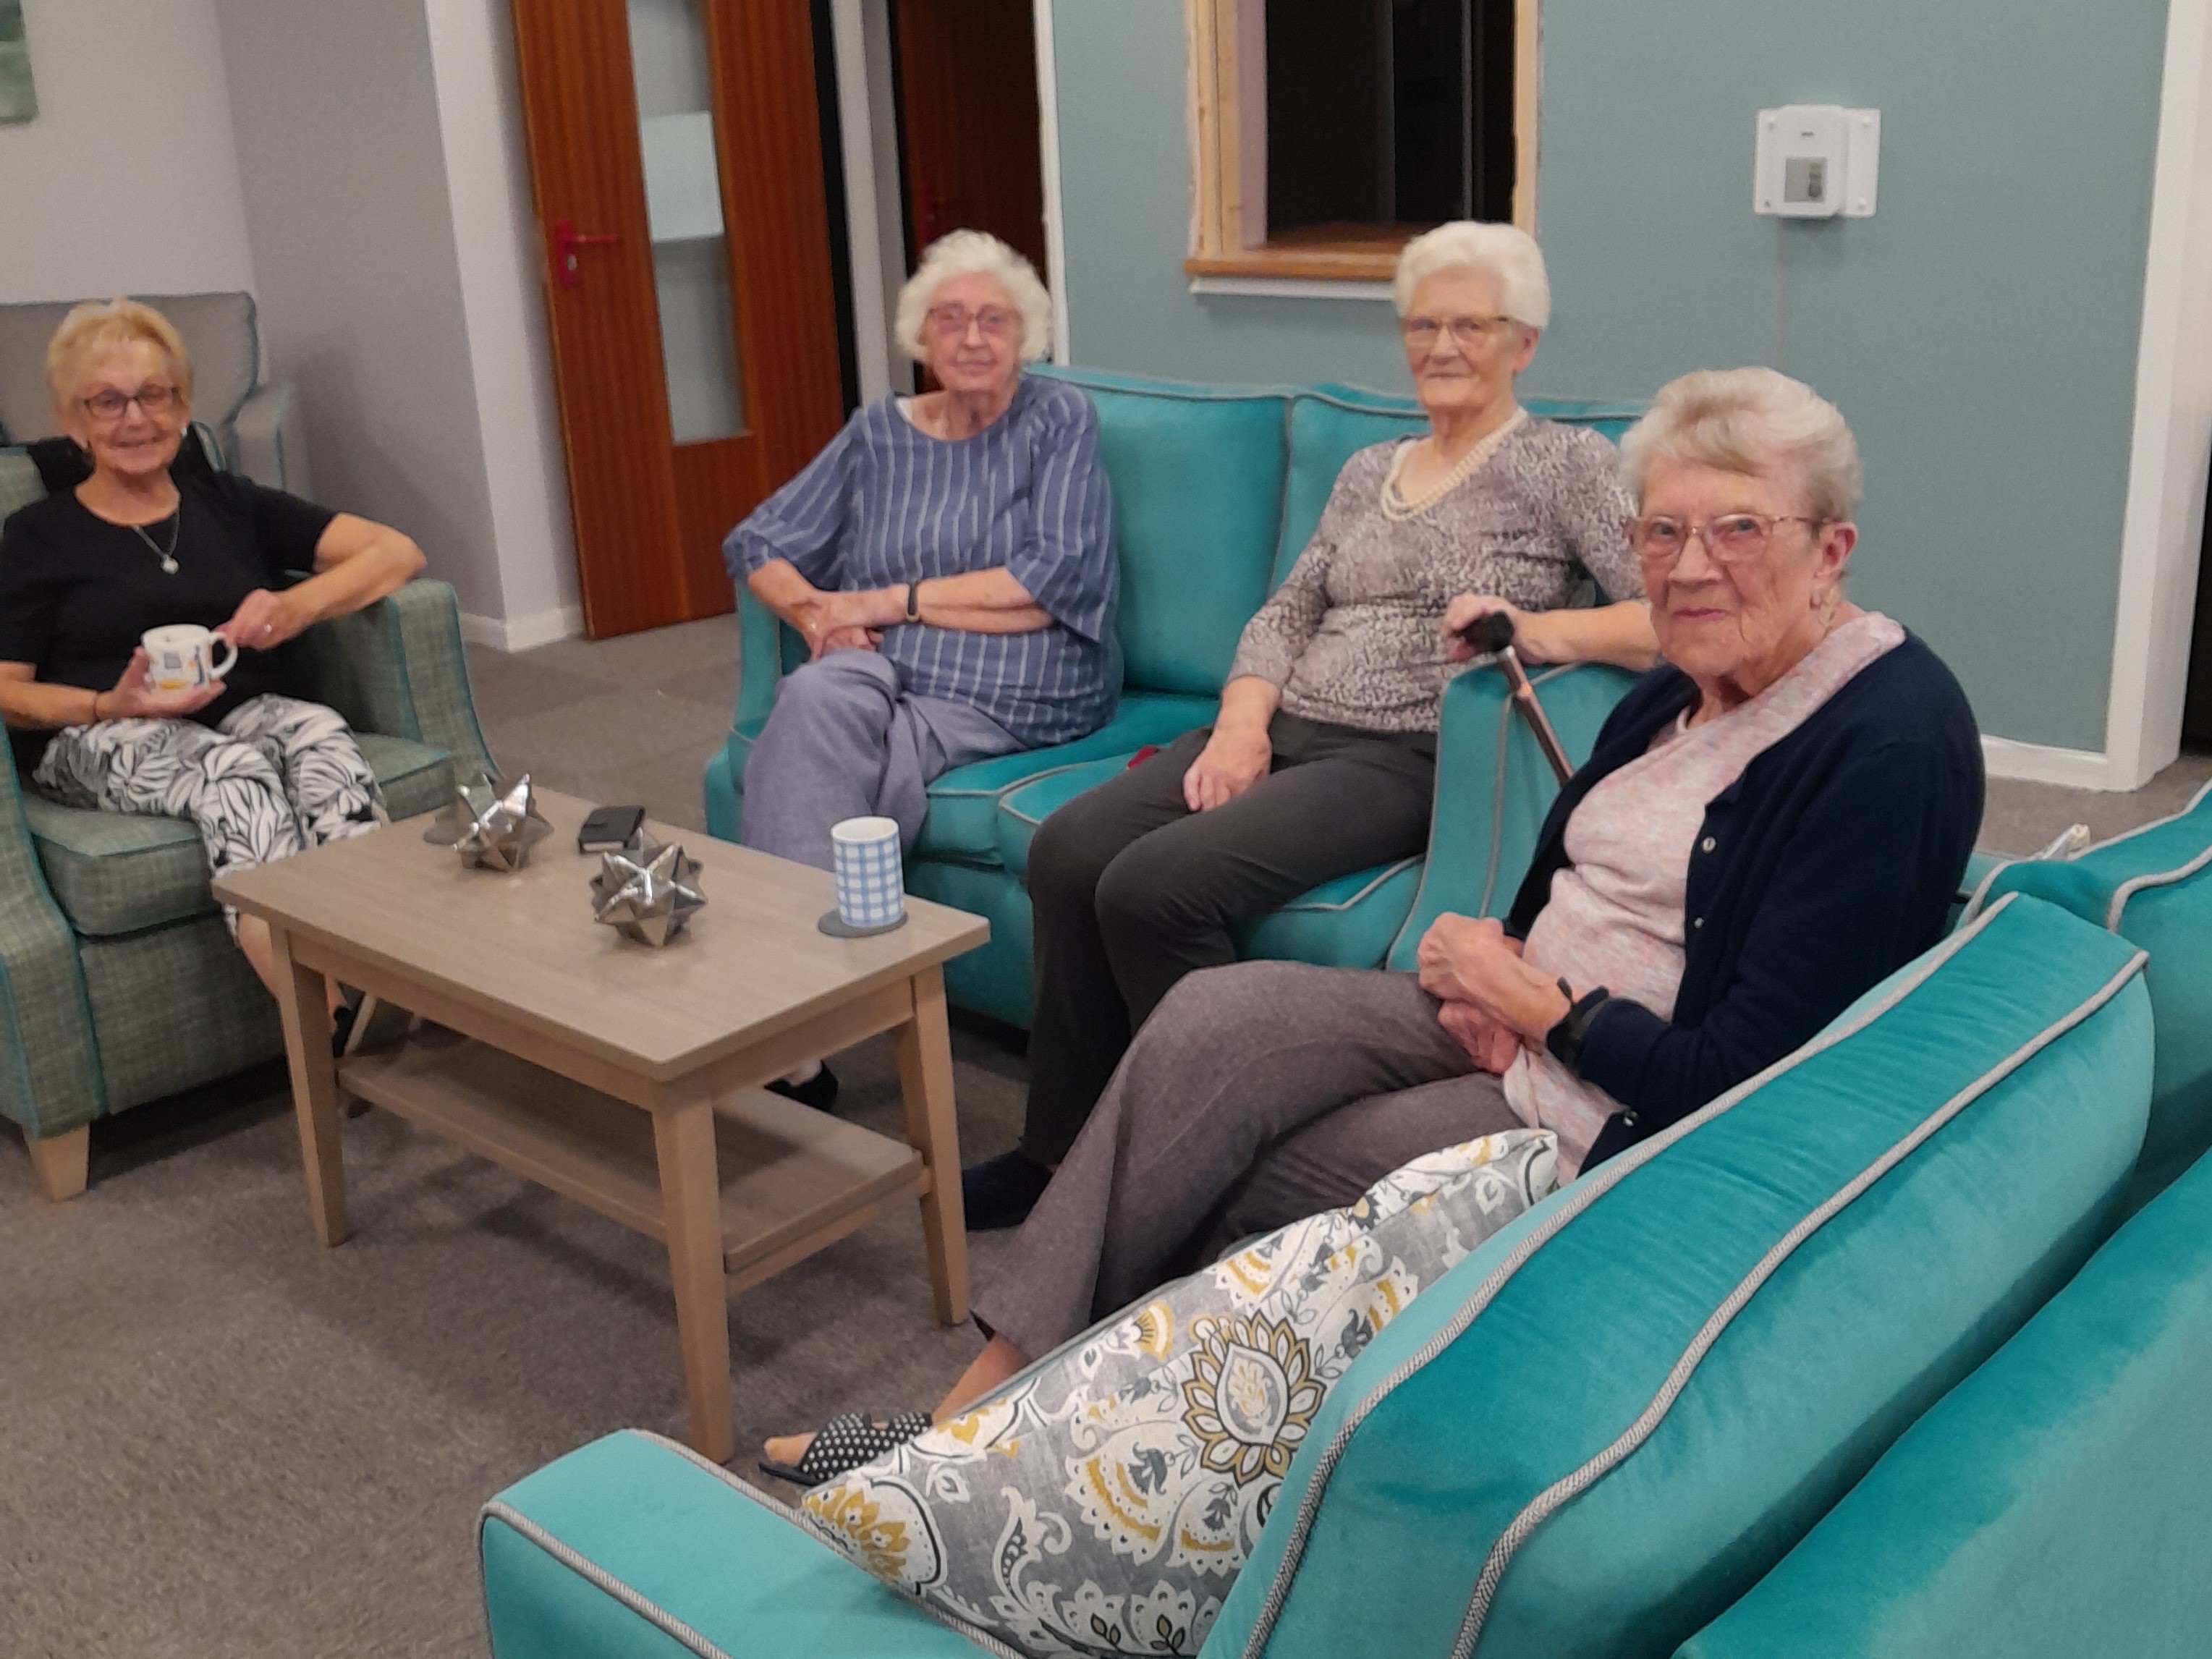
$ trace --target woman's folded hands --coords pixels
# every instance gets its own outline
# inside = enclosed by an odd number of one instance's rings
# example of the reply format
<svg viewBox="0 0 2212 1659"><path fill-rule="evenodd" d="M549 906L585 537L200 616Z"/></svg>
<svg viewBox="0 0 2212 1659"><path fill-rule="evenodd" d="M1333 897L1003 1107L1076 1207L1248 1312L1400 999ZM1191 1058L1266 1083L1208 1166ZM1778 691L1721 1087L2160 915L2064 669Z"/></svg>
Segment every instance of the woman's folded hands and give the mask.
<svg viewBox="0 0 2212 1659"><path fill-rule="evenodd" d="M1568 1003L1557 979L1523 960L1522 941L1506 934L1498 921L1447 914L1437 917L1425 934L1416 953L1419 983L1440 1001L1439 1023L1465 1048L1480 1068L1502 1074L1519 1047L1539 1048Z"/></svg>

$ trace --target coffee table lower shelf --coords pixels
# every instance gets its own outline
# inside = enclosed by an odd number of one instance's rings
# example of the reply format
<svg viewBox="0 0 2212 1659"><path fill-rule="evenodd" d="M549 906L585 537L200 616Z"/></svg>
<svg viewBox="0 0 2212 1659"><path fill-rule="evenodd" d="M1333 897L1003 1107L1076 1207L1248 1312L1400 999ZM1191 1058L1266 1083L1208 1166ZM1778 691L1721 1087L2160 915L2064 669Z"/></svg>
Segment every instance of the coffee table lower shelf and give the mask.
<svg viewBox="0 0 2212 1659"><path fill-rule="evenodd" d="M413 1042L392 1052L351 1058L338 1067L341 1088L665 1244L665 1241L652 1114L477 1041ZM865 1224L885 1200L923 1194L931 1179L915 1149L760 1089L747 1089L714 1103L724 1270L730 1293L760 1282Z"/></svg>

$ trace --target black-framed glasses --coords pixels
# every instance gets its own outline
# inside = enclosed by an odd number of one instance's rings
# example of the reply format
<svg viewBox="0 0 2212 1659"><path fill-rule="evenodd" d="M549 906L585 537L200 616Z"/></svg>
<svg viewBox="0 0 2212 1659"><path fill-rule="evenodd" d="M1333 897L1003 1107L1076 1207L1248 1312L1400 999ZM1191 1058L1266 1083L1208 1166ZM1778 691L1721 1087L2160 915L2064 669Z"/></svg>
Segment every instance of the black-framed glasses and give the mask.
<svg viewBox="0 0 2212 1659"><path fill-rule="evenodd" d="M1481 339L1502 333L1510 326L1511 319L1503 315L1486 317L1464 317L1451 318L1409 316L1401 320L1401 331L1409 344L1424 350L1431 349L1447 333L1462 344L1470 345Z"/></svg>
<svg viewBox="0 0 2212 1659"><path fill-rule="evenodd" d="M162 382L149 382L130 394L108 388L82 400L82 407L102 422L119 421L131 404L136 403L144 414L157 418L168 412L179 401L178 387Z"/></svg>
<svg viewBox="0 0 2212 1659"><path fill-rule="evenodd" d="M1815 527L1828 521L1804 515L1773 515L1744 512L1717 515L1700 523L1671 515L1655 514L1628 521L1626 527L1629 546L1647 566L1668 567L1677 561L1692 537L1701 539L1710 556L1721 564L1743 564L1764 556L1776 526L1794 521Z"/></svg>

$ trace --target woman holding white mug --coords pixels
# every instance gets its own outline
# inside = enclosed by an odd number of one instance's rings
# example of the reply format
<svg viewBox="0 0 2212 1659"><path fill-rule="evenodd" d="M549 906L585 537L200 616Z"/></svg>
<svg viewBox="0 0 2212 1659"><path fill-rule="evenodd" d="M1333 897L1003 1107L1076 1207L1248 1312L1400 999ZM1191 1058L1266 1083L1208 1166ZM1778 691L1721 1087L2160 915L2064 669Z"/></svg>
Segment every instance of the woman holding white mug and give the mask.
<svg viewBox="0 0 2212 1659"><path fill-rule="evenodd" d="M77 306L59 325L47 351L48 377L63 428L89 457L90 477L11 515L0 532L0 705L20 768L40 793L70 805L185 817L198 828L216 876L373 829L386 817L374 778L340 714L300 696L304 666L286 644L314 623L359 610L399 587L424 565L420 549L399 532L226 474L173 467L189 423L192 372L180 337L160 313L131 301ZM235 938L264 983L274 974L266 924L225 911ZM163 667L153 677L144 636L161 651ZM288 586L288 572L307 568L315 574Z"/></svg>

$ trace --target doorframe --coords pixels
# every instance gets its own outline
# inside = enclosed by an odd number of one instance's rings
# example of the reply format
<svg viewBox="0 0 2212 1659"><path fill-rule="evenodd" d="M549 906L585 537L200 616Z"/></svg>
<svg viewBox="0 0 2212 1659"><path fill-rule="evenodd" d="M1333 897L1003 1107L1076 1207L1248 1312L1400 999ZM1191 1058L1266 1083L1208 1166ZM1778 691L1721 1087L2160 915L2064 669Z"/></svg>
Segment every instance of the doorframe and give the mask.
<svg viewBox="0 0 2212 1659"><path fill-rule="evenodd" d="M1048 269L1045 275L1052 307L1052 362L1063 367L1070 363L1070 327L1067 309L1065 234L1061 191L1053 0L1033 0L1043 206Z"/></svg>
<svg viewBox="0 0 2212 1659"><path fill-rule="evenodd" d="M2178 757L2204 517L2208 449L2212 449L2212 0L2172 0L2166 36L2126 503L2124 520L2101 788L2127 790L2140 787Z"/></svg>

